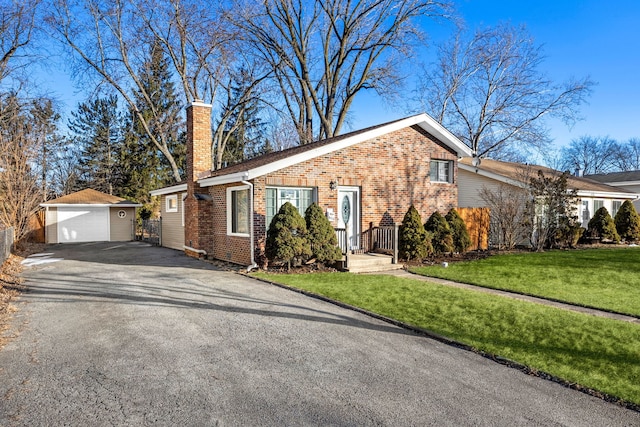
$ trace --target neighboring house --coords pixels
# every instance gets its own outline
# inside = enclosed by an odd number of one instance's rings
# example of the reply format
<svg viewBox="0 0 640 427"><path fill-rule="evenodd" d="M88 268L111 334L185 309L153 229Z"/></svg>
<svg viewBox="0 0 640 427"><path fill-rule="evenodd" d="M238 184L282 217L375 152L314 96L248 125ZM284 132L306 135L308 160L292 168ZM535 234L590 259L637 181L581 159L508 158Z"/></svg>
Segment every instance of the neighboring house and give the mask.
<svg viewBox="0 0 640 427"><path fill-rule="evenodd" d="M86 189L40 204L46 209L45 230L46 243L66 243L104 241L127 241L134 240L136 216L135 209L141 205L116 196L109 195L92 189Z"/></svg>
<svg viewBox="0 0 640 427"><path fill-rule="evenodd" d="M457 159L471 154L470 149L429 116L422 114L282 151L274 152L212 172L211 147L210 105L195 102L187 110L187 179L185 183L152 191L152 195L161 197L162 245L183 250L193 256L205 256L245 265L254 265L255 252L263 246L269 222L285 202L293 203L302 215L311 203L317 202L335 228L345 228L349 248L356 249L360 247L362 231L370 225L385 226L400 222L412 203L425 219L435 210L445 213L457 205Z"/></svg>
<svg viewBox="0 0 640 427"><path fill-rule="evenodd" d="M591 179L620 189L640 194L640 171L629 171L627 172L617 172L602 174L585 175L585 178ZM640 199L634 201L635 210L640 210Z"/></svg>
<svg viewBox="0 0 640 427"><path fill-rule="evenodd" d="M473 158L467 157L460 160L458 164L458 203L460 207L483 207L487 205L479 193L484 187L494 192L502 184L525 189L529 184L528 180L530 176L537 177L538 169L548 176L561 174L561 172L546 167L486 159L482 159L479 165L473 166ZM586 228L595 211L604 205L613 217L624 201L629 200L634 201L639 197L638 193L628 191L623 188L615 187L584 177L578 177L571 175L568 179L568 188L576 190L579 201L578 214L582 226Z"/></svg>

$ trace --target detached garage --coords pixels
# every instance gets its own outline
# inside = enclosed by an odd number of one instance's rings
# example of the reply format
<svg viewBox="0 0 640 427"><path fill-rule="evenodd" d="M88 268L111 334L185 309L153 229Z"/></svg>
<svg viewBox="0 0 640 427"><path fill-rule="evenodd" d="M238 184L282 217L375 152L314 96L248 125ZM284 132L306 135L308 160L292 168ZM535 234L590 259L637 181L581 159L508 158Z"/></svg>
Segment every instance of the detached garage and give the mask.
<svg viewBox="0 0 640 427"><path fill-rule="evenodd" d="M103 241L127 241L134 240L136 219L135 210L140 205L116 196L109 195L92 189L86 189L41 204L46 210L46 221L45 238L47 243L69 243Z"/></svg>

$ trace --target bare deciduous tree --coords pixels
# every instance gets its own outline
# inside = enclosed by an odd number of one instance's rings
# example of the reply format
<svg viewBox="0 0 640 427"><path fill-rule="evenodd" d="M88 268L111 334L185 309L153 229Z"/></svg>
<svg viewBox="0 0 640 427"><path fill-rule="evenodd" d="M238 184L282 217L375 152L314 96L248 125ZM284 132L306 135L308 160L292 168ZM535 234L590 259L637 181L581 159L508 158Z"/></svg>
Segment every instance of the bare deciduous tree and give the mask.
<svg viewBox="0 0 640 427"><path fill-rule="evenodd" d="M28 233L29 218L37 211L41 197L41 191L38 171L33 168L39 163L41 151L41 139L37 132L39 127L35 122L36 117L30 117L15 94L7 94L0 97L0 222L8 227L14 227L14 237L17 242Z"/></svg>
<svg viewBox="0 0 640 427"><path fill-rule="evenodd" d="M481 189L479 194L482 199L490 209L490 232L492 243L499 249L510 250L526 241L529 237L528 228L526 224L527 217L527 203L529 198L527 189L515 186L505 184L501 184L496 188L491 189L485 186Z"/></svg>
<svg viewBox="0 0 640 427"><path fill-rule="evenodd" d="M557 84L550 80L539 68L543 60L541 49L524 29L503 24L493 28L478 30L469 40L460 32L453 40L440 47L438 62L432 72L428 72L419 92L428 96L426 102L428 110L437 120L450 129L480 157L490 154L495 158L500 157L500 151L510 147L524 150L545 145L550 140L542 119L546 116L557 117L570 124L578 118L578 109L589 94L593 83L587 78Z"/></svg>
<svg viewBox="0 0 640 427"><path fill-rule="evenodd" d="M625 143L617 143L615 146L612 162L614 170L621 171L633 171L640 170L640 138L631 138Z"/></svg>
<svg viewBox="0 0 640 427"><path fill-rule="evenodd" d="M596 174L609 172L614 169L614 163L618 146L615 140L607 137L597 137L583 136L579 138L572 140L568 146L561 149L562 169L572 172L578 171L582 174Z"/></svg>
<svg viewBox="0 0 640 427"><path fill-rule="evenodd" d="M228 36L217 16L215 8L197 1L157 0L136 1L132 0L103 1L97 0L61 0L47 20L54 32L75 54L79 60L76 75L86 77L86 72L98 76L98 84L104 84L118 92L128 105L154 145L167 159L171 166L175 180L181 181L180 169L169 148L166 132L152 130L151 121L159 124L162 113L153 102L153 94L149 93L139 75L152 44L159 42L170 59L172 70L179 83L186 104L197 99L213 103L221 74L226 72ZM143 114L138 107L140 98L145 100L151 115Z"/></svg>
<svg viewBox="0 0 640 427"><path fill-rule="evenodd" d="M447 15L448 7L446 3L432 0L366 0L357 2L338 0L313 1L289 0L266 0L259 3L239 0L234 5L232 18L236 26L242 30L249 49L270 66L277 86L283 97L284 106L296 128L301 143L334 136L340 133L355 97L365 90L386 91L399 82L398 65L408 58L411 44L420 34L414 22L419 18Z"/></svg>
<svg viewBox="0 0 640 427"><path fill-rule="evenodd" d="M0 83L9 76L15 73L18 68L25 64L21 61L16 61L16 59L32 40L35 26L35 19L39 0L26 0L22 1L10 0L0 0Z"/></svg>

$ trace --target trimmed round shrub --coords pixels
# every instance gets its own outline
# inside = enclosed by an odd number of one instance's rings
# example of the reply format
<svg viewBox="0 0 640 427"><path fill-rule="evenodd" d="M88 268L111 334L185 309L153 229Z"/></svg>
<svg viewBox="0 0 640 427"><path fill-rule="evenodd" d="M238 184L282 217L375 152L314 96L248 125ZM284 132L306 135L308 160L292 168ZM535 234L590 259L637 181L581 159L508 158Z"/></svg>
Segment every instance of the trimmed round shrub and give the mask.
<svg viewBox="0 0 640 427"><path fill-rule="evenodd" d="M402 223L399 227L399 258L407 260L417 259L419 260L424 258L432 252L430 241L427 238L427 234L422 223L421 217L416 208L412 205L404 216Z"/></svg>
<svg viewBox="0 0 640 427"><path fill-rule="evenodd" d="M451 230L453 241L453 248L455 252L462 253L466 252L471 244L471 239L465 223L456 210L453 207L447 214L445 218Z"/></svg>
<svg viewBox="0 0 640 427"><path fill-rule="evenodd" d="M316 258L318 262L327 263L331 263L342 259L342 253L338 245L336 233L330 222L326 217L321 207L315 203L309 206L305 212L305 216L307 231L307 238L311 247L312 257Z"/></svg>
<svg viewBox="0 0 640 427"><path fill-rule="evenodd" d="M628 242L634 242L640 240L640 217L631 201L627 200L622 205L616 214L614 220L615 226L620 238Z"/></svg>
<svg viewBox="0 0 640 427"><path fill-rule="evenodd" d="M304 259L304 257L311 255L311 249L307 237L307 233L306 222L295 207L290 203L286 201L274 217L271 222L268 230L265 251L269 261L286 262L289 269L294 259Z"/></svg>
<svg viewBox="0 0 640 427"><path fill-rule="evenodd" d="M597 237L603 240L608 240L616 242L620 241L620 237L616 230L615 224L607 209L604 207L600 207L595 213L593 217L588 224L588 230L587 234L592 237Z"/></svg>
<svg viewBox="0 0 640 427"><path fill-rule="evenodd" d="M425 225L425 230L433 234L432 244L435 253L440 254L451 253L453 250L453 238L451 230L445 218L437 211L435 211L428 220Z"/></svg>

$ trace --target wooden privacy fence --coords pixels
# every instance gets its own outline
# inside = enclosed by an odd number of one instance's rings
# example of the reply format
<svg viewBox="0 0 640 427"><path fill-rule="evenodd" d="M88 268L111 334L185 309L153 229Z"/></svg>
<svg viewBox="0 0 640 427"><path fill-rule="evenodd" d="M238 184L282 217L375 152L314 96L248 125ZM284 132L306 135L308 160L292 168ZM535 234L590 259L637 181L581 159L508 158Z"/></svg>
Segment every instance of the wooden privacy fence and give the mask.
<svg viewBox="0 0 640 427"><path fill-rule="evenodd" d="M45 217L46 213L45 210L39 210L30 217L28 227L29 232L26 236L26 240L36 243L46 243L45 238Z"/></svg>
<svg viewBox="0 0 640 427"><path fill-rule="evenodd" d="M488 249L489 245L490 215L490 208L456 208L457 212L464 221L470 235L472 244L468 249L471 250L484 250Z"/></svg>

